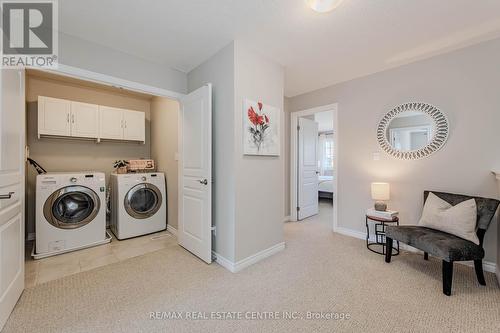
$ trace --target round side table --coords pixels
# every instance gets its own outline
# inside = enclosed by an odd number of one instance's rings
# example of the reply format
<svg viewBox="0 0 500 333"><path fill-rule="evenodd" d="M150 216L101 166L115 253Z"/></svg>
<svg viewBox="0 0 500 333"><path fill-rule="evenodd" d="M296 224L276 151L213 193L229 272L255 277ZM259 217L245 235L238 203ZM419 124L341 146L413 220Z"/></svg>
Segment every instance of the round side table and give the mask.
<svg viewBox="0 0 500 333"><path fill-rule="evenodd" d="M367 231L366 242L367 247L369 250L378 254L385 255L386 251L386 246L385 229L387 224L393 224L399 226L399 217L395 217L391 220L373 216L366 215L366 227ZM375 229L375 241L370 241L370 233L369 222L373 222ZM392 248L392 255L394 256L399 254L399 241L395 241L396 246Z"/></svg>

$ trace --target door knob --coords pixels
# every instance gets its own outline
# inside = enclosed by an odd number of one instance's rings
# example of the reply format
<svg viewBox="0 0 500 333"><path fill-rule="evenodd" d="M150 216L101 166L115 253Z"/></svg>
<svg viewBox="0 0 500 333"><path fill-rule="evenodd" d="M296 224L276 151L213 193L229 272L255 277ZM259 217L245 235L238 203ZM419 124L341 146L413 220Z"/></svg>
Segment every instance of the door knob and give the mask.
<svg viewBox="0 0 500 333"><path fill-rule="evenodd" d="M0 195L0 199L4 200L11 199L13 194L16 192L10 192L7 194Z"/></svg>
<svg viewBox="0 0 500 333"><path fill-rule="evenodd" d="M208 180L206 179L202 180L199 180L199 183L205 185L209 184L208 183Z"/></svg>

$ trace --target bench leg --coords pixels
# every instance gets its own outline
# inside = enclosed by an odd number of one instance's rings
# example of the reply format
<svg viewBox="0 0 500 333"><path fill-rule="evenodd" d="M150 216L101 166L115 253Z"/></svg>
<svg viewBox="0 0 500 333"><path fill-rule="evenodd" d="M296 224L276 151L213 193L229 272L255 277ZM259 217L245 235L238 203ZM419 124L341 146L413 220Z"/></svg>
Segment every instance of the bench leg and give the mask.
<svg viewBox="0 0 500 333"><path fill-rule="evenodd" d="M385 261L386 263L390 263L392 254L393 240L394 239L390 238L386 237L386 246Z"/></svg>
<svg viewBox="0 0 500 333"><path fill-rule="evenodd" d="M451 294L452 283L453 271L453 262L450 262L443 260L442 263L443 293L448 296L452 295Z"/></svg>
<svg viewBox="0 0 500 333"><path fill-rule="evenodd" d="M424 252L424 260L429 260L428 255L428 253L426 252Z"/></svg>
<svg viewBox="0 0 500 333"><path fill-rule="evenodd" d="M486 285L485 279L484 276L482 264L482 260L474 260L474 265L477 278L480 285Z"/></svg>

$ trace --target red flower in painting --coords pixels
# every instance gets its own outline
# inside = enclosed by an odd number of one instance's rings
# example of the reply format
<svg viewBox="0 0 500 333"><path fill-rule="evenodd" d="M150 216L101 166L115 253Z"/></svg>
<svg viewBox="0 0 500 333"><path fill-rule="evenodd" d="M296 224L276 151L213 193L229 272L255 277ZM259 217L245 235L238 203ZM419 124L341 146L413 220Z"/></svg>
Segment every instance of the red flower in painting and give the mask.
<svg viewBox="0 0 500 333"><path fill-rule="evenodd" d="M251 135L252 141L259 152L266 138L267 133L270 126L270 118L264 113L263 108L263 103L258 101L257 106L258 104L259 113L256 112L252 105L247 111L248 118L253 126L249 126L248 130Z"/></svg>
<svg viewBox="0 0 500 333"><path fill-rule="evenodd" d="M252 124L256 126L259 125L263 124L264 120L263 121L263 116L259 115L254 111L253 107L250 107L248 110L248 117Z"/></svg>

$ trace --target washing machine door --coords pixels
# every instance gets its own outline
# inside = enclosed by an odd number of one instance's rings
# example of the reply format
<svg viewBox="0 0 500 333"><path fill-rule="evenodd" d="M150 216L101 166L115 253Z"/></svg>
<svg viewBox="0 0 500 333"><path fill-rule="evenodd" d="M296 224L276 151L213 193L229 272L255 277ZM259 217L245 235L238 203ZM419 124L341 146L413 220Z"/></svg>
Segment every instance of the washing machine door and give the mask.
<svg viewBox="0 0 500 333"><path fill-rule="evenodd" d="M124 200L124 206L127 213L132 217L138 219L144 219L152 216L160 209L162 202L162 198L160 190L155 185L148 183L141 183L131 188L127 193Z"/></svg>
<svg viewBox="0 0 500 333"><path fill-rule="evenodd" d="M98 213L100 208L100 200L98 195L91 189L83 186L71 185L60 189L51 194L44 204L43 212L46 219L50 224L58 228L65 229L74 229L82 227L92 221Z"/></svg>

